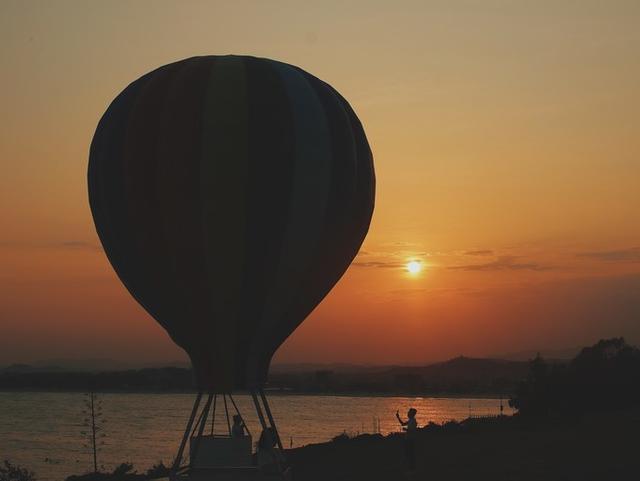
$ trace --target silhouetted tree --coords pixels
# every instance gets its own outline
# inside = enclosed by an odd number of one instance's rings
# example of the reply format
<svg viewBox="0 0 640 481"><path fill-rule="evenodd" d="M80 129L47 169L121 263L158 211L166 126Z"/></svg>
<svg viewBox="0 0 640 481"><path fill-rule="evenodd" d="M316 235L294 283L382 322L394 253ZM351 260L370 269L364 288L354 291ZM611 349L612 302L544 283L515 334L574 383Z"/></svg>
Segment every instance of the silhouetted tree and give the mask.
<svg viewBox="0 0 640 481"><path fill-rule="evenodd" d="M83 420L83 426L87 429L80 432L88 443L84 446L89 448L93 457L94 472L98 473L98 453L100 446L104 445L102 438L106 437L103 431L105 421L102 410L102 402L95 392L91 391L85 394L83 414L85 416Z"/></svg>
<svg viewBox="0 0 640 481"><path fill-rule="evenodd" d="M612 409L624 408L640 404L640 350L627 344L622 337L598 341L595 345L583 349L576 357L567 364L549 364L539 356L531 361L529 373L526 379L518 385L514 396L508 403L520 413L527 416L538 416L579 414L587 410Z"/></svg>

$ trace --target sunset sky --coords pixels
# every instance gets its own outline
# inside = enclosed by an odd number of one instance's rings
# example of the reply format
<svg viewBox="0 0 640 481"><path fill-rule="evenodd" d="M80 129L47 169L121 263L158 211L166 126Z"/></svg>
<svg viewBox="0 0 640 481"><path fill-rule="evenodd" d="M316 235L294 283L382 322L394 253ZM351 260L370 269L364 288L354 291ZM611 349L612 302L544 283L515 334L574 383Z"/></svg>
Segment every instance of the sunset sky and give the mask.
<svg viewBox="0 0 640 481"><path fill-rule="evenodd" d="M86 171L89 147L97 122L111 100L130 82L157 66L195 55L236 53L268 57L294 64L330 83L348 99L364 125L374 156L377 178L376 208L369 234L358 257L338 285L277 353L276 362L423 363L460 355L485 356L528 350L570 348L595 342L602 337L625 336L631 343L640 343L640 3L636 1L385 1L151 2L1 1L0 6L0 313L0 364L55 358L108 358L138 363L185 359L184 354L121 285L100 247L87 201ZM420 261L423 270L412 275L405 267L410 260Z"/></svg>

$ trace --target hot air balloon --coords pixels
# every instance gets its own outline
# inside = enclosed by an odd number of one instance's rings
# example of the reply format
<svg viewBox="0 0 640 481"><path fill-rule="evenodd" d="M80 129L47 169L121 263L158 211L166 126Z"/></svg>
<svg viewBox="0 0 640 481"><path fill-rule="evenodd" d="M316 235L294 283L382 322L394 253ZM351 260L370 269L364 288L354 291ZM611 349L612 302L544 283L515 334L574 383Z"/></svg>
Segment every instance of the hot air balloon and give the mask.
<svg viewBox="0 0 640 481"><path fill-rule="evenodd" d="M99 122L90 149L88 173L89 200L95 226L110 263L129 292L190 356L199 393L177 459L178 465L203 393L209 394L199 421L203 425L215 395L246 389L252 394L261 423L267 426L262 407L277 434L263 389L272 355L335 285L356 255L368 230L374 206L375 180L372 155L362 125L347 101L334 88L298 67L268 59L245 56L201 56L165 65L135 80L114 99Z"/></svg>

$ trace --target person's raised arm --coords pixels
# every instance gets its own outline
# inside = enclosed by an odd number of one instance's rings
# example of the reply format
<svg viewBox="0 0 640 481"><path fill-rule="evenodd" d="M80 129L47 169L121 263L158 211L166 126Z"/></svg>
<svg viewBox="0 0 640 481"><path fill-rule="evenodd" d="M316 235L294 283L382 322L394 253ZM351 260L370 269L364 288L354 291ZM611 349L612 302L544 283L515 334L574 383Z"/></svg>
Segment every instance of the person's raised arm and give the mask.
<svg viewBox="0 0 640 481"><path fill-rule="evenodd" d="M396 413L396 417L399 422L402 426L406 426L408 424L408 420L407 422L402 421L402 420L399 414L399 412L397 409Z"/></svg>

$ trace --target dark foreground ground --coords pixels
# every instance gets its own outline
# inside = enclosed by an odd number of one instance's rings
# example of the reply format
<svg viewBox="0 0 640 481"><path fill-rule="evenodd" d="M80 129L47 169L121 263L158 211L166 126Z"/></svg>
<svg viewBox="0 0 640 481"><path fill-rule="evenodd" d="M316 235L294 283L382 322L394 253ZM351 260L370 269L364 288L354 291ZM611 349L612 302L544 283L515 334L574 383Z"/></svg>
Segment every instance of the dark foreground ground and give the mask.
<svg viewBox="0 0 640 481"><path fill-rule="evenodd" d="M514 418L429 428L421 432L417 442L417 471L411 475L407 473L403 463L403 448L401 436L366 436L291 450L288 456L293 467L295 481L361 480L374 481L389 481L407 479L438 481L445 480L572 480L640 480L640 409L629 411L585 415L580 421L566 422L525 423Z"/></svg>
<svg viewBox="0 0 640 481"><path fill-rule="evenodd" d="M580 420L538 421L527 421L514 417L468 420L461 423L448 423L442 426L432 425L419 431L417 439L417 470L409 474L404 465L403 435L367 435L299 448L287 451L287 458L293 468L293 481L393 481L397 480L462 481L589 481L640 480L640 408L632 410L586 414ZM66 481L138 481L161 478L166 481L166 467L154 475L127 474L115 475L102 473L69 478Z"/></svg>

